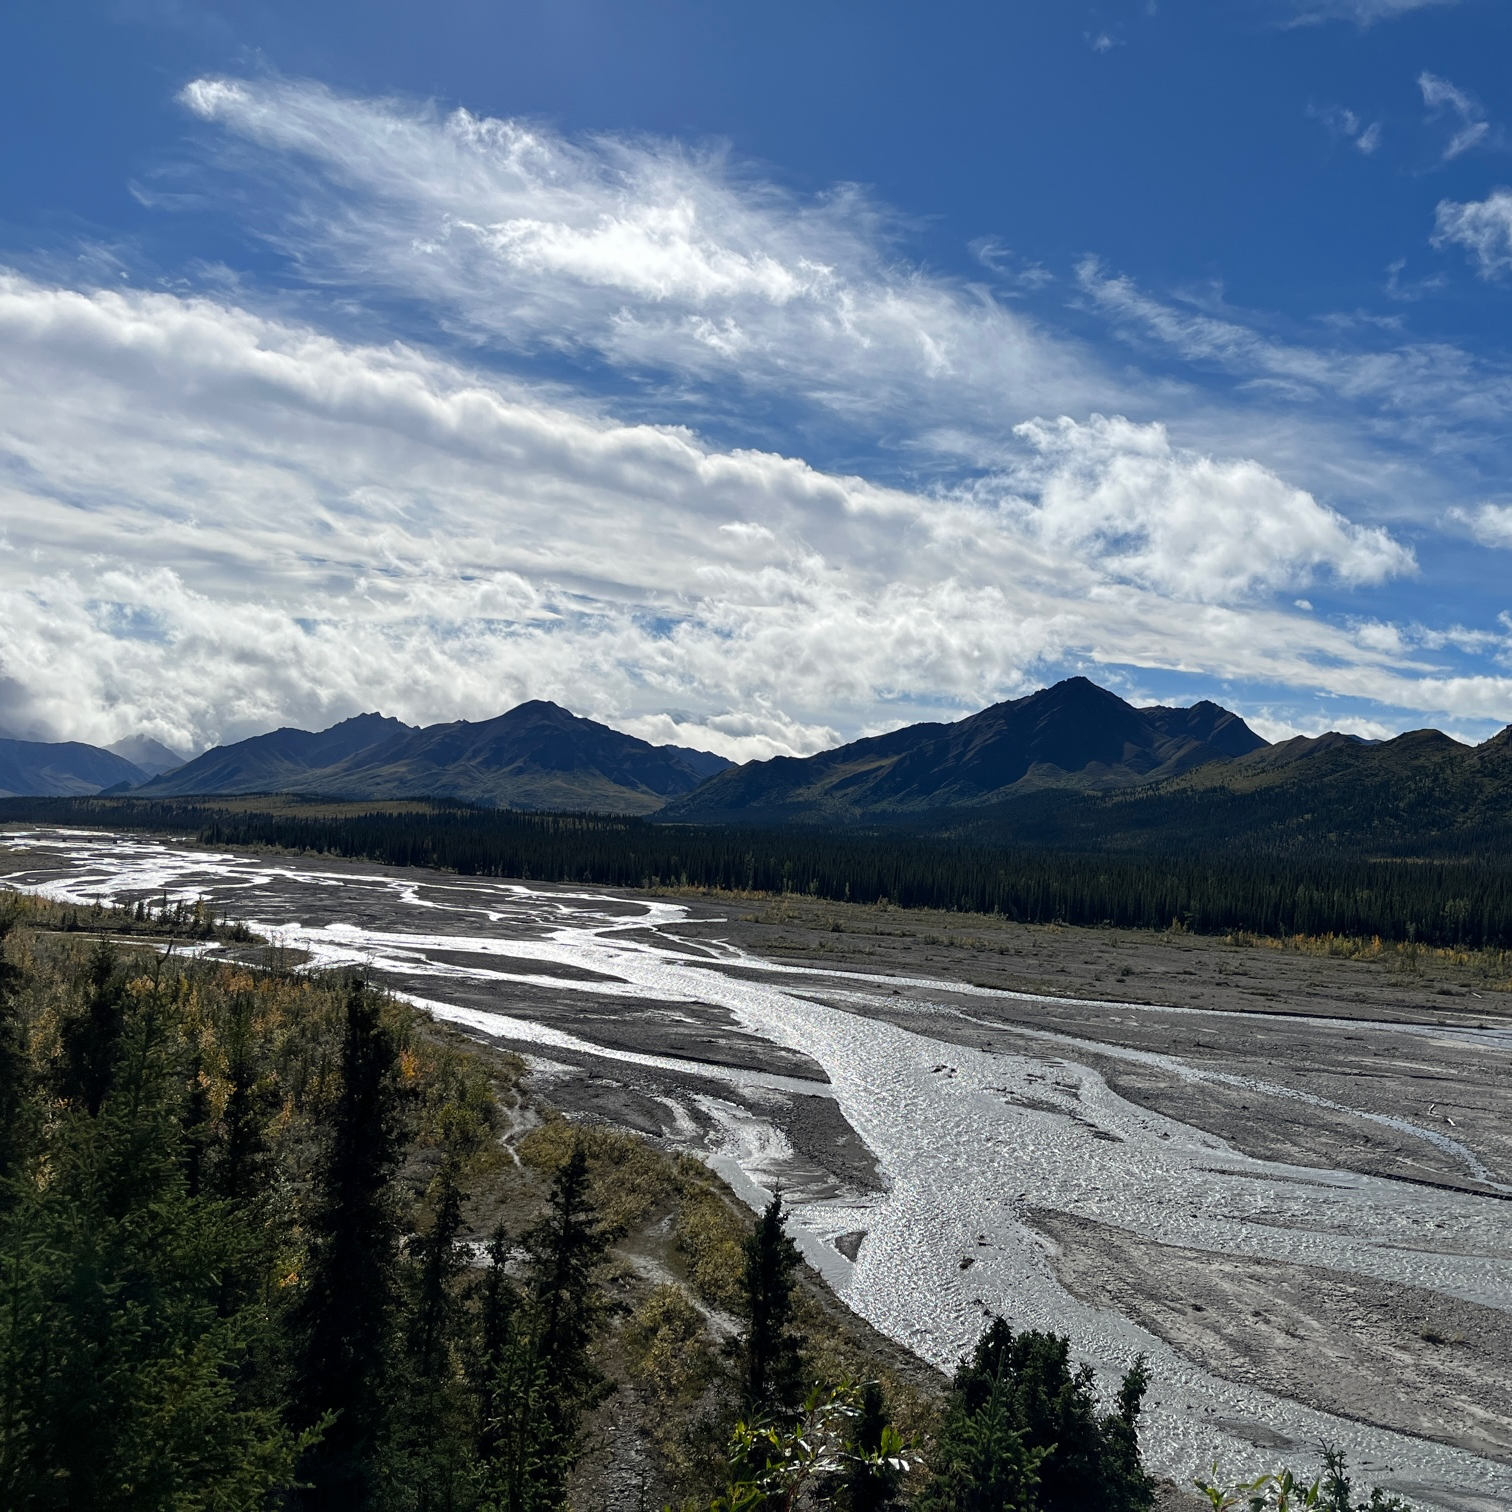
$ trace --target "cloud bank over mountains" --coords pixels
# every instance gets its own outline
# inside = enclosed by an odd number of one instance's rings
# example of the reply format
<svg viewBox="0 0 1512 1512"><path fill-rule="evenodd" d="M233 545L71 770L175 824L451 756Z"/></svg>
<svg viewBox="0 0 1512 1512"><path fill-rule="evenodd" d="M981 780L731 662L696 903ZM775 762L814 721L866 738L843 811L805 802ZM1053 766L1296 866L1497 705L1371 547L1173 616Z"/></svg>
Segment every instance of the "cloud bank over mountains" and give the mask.
<svg viewBox="0 0 1512 1512"><path fill-rule="evenodd" d="M312 83L200 79L182 92L189 112L218 131L207 181L259 186L257 226L331 303L221 294L67 287L16 271L0 277L0 615L6 624L4 721L13 729L104 742L139 729L184 748L377 708L413 723L491 715L528 697L550 698L642 736L747 757L810 752L847 736L1024 693L1070 663L1162 668L1484 722L1512 712L1507 632L1432 632L1371 614L1369 591L1413 578L1419 558L1389 507L1378 520L1328 499L1407 496L1429 463L1372 440L1373 424L1439 418L1438 455L1512 411L1512 385L1448 349L1290 343L1234 317L1168 304L1087 262L1074 294L1097 319L1234 379L1234 397L1217 400L1180 372L1141 371L979 289L903 262L899 226L856 189L802 202L716 155L655 141L567 141L535 126L339 95ZM1293 600L1316 591L1362 595L1359 615L1320 617ZM742 412L780 407L800 445L779 446ZM380 317L398 305L414 314L407 340L391 339Z"/></svg>

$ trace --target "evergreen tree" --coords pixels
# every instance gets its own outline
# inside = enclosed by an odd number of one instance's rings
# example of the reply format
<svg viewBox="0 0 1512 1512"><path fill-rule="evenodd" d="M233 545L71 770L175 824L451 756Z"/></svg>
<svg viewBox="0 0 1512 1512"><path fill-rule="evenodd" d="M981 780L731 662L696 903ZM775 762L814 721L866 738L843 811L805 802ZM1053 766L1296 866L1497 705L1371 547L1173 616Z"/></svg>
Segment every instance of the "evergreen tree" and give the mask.
<svg viewBox="0 0 1512 1512"><path fill-rule="evenodd" d="M1012 1383L1001 1363L989 1374L977 1373L969 1393L957 1390L935 1448L933 1477L918 1502L920 1512L1035 1512L1040 1505L1035 1495L1040 1468L1049 1450L1027 1445L1025 1432L1014 1421Z"/></svg>
<svg viewBox="0 0 1512 1512"><path fill-rule="evenodd" d="M250 1003L240 993L232 1003L225 1036L227 1094L220 1122L220 1139L211 1184L216 1193L234 1201L246 1201L261 1189L267 1149L264 1121L269 1110L269 1100L260 1085L259 1067L252 1028Z"/></svg>
<svg viewBox="0 0 1512 1512"><path fill-rule="evenodd" d="M897 1498L902 1479L902 1470L881 1458L889 1417L885 1397L880 1383L871 1380L862 1388L858 1411L851 1433L851 1447L856 1453L844 1478L840 1499L847 1512L883 1512L898 1505Z"/></svg>
<svg viewBox="0 0 1512 1512"><path fill-rule="evenodd" d="M432 1187L432 1218L428 1231L416 1236L409 1246L410 1313L408 1339L410 1422L410 1475L415 1484L415 1505L419 1512L442 1512L456 1505L465 1479L466 1434L458 1398L455 1353L458 1308L455 1287L465 1265L459 1239L463 1217L456 1156L449 1153Z"/></svg>
<svg viewBox="0 0 1512 1512"><path fill-rule="evenodd" d="M522 1238L528 1257L529 1291L522 1298L507 1275L508 1243L501 1228L490 1242L488 1268L474 1292L480 1346L471 1373L478 1409L476 1441L484 1512L546 1512L559 1506L566 1477L576 1454L581 1414L601 1393L604 1382L589 1353L603 1309L596 1277L611 1237L588 1197L588 1161L577 1144L553 1180L546 1213Z"/></svg>
<svg viewBox="0 0 1512 1512"><path fill-rule="evenodd" d="M936 1459L936 1471L922 1505L931 1512L970 1508L974 1512L1025 1512L1078 1512L1093 1506L1101 1512L1144 1512L1153 1503L1153 1484L1139 1460L1136 1422L1148 1380L1142 1356L1124 1377L1115 1413L1099 1416L1091 1367L1071 1368L1067 1338L1034 1330L1015 1336L1003 1318L994 1318L970 1358L958 1369ZM987 1483L1020 1487L1003 1503L979 1500ZM986 1474L993 1464L1000 1468L998 1481Z"/></svg>
<svg viewBox="0 0 1512 1512"><path fill-rule="evenodd" d="M748 1411L758 1414L775 1414L791 1410L802 1397L803 1374L802 1339L793 1326L795 1312L794 1277L801 1260L796 1247L785 1231L785 1215L780 1191L773 1196L745 1243L741 1296L748 1327L741 1341L743 1356L743 1398Z"/></svg>
<svg viewBox="0 0 1512 1512"><path fill-rule="evenodd" d="M529 1257L530 1288L541 1357L550 1363L553 1385L549 1410L563 1443L575 1438L578 1415L599 1393L603 1380L591 1361L590 1348L604 1308L596 1278L613 1235L600 1221L589 1195L588 1161L581 1144L576 1144L554 1177L545 1214L522 1238Z"/></svg>
<svg viewBox="0 0 1512 1512"><path fill-rule="evenodd" d="M8 958L6 943L16 924L16 914L10 908L0 913L0 1213L11 1204L8 1182L17 1174L33 1142L39 1117L31 1096L35 1081L26 1026L16 998L22 972Z"/></svg>
<svg viewBox="0 0 1512 1512"><path fill-rule="evenodd" d="M468 1361L468 1377L475 1401L475 1444L480 1461L491 1464L497 1453L501 1432L502 1411L499 1397L501 1368L516 1332L516 1321L522 1300L507 1271L510 1246L506 1229L501 1223L494 1229L487 1247L487 1264L480 1279L472 1286L470 1298L474 1320L474 1345Z"/></svg>
<svg viewBox="0 0 1512 1512"><path fill-rule="evenodd" d="M299 1493L300 1506L337 1512L357 1512L380 1505L380 1467L392 1415L391 1384L398 1304L396 1278L400 1232L393 1185L403 1145L396 1042L381 1022L379 1000L354 977L347 990L340 1090L330 1118L329 1140L317 1175L305 1289L295 1318L301 1345L294 1400L297 1425L307 1430L329 1419L329 1425L300 1467L309 1487Z"/></svg>
<svg viewBox="0 0 1512 1512"><path fill-rule="evenodd" d="M82 1107L92 1116L98 1116L115 1071L124 1021L126 998L125 982L114 945L102 937L91 952L87 968L88 993L82 1010L63 1019L60 1032L62 1054L57 1089L62 1100Z"/></svg>
<svg viewBox="0 0 1512 1512"><path fill-rule="evenodd" d="M245 1391L246 1365L271 1339L272 1319L260 1300L226 1313L219 1305L218 1274L243 1263L247 1235L234 1210L188 1194L182 1155L182 1034L165 993L126 1006L108 1060L112 1073L63 1110L46 1132L47 1183L31 1183L0 1225L6 1296L0 1324L0 1505L36 1512L126 1512L256 1509L289 1483L298 1449L278 1410ZM99 970L90 981L96 1004L110 974ZM76 1064L100 1071L103 1061L83 1058Z"/></svg>

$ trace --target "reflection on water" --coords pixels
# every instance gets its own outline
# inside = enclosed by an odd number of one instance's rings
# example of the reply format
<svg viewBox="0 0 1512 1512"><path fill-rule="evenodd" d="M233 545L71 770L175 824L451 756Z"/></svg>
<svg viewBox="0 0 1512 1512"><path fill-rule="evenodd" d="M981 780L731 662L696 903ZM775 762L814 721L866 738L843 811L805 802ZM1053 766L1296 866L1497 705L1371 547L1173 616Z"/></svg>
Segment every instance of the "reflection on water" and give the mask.
<svg viewBox="0 0 1512 1512"><path fill-rule="evenodd" d="M362 965L444 1019L547 1051L588 1053L700 1078L686 1100L724 1133L721 1148L703 1151L756 1203L792 1156L780 1128L707 1092L710 1079L771 1094L828 1092L876 1156L887 1186L883 1193L806 1202L794 1214L803 1244L859 1313L930 1360L948 1367L973 1340L987 1312L1071 1334L1074 1350L1110 1375L1143 1349L1157 1379L1144 1444L1153 1464L1184 1479L1221 1454L1231 1469L1264 1468L1277 1454L1247 1443L1242 1425L1259 1421L1300 1445L1337 1442L1365 1475L1443 1487L1442 1506L1512 1505L1512 1471L1459 1451L1338 1419L1211 1376L1123 1317L1076 1302L1054 1280L1044 1240L1019 1220L1029 1208L1051 1209L1117 1225L1152 1241L1338 1268L1512 1309L1512 1203L1343 1172L1323 1172L1249 1158L1217 1138L1125 1101L1076 1058L1079 1041L1037 1030L1042 1055L965 1049L879 1020L870 1010L939 998L1008 996L928 979L881 978L759 961L731 944L671 937L688 908L673 901L267 857L244 857L101 833L34 831L8 839L31 853L0 869L62 901L205 898L323 966ZM830 1084L616 1047L529 1016L532 989L634 1003L713 1005L750 1033L818 1062ZM1172 1057L1102 1046L1099 1053L1141 1057L1196 1075ZM1486 1053L1506 1054L1505 1036L1486 1034ZM1412 1137L1445 1137L1397 1122Z"/></svg>

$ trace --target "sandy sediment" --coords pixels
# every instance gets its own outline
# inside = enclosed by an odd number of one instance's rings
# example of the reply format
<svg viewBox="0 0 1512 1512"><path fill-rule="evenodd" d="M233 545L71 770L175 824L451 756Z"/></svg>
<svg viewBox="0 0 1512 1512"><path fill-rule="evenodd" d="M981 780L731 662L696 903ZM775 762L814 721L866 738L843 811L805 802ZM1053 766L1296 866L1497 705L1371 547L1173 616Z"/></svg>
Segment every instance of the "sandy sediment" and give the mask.
<svg viewBox="0 0 1512 1512"><path fill-rule="evenodd" d="M1062 1283L1078 1298L1129 1316L1213 1373L1299 1400L1324 1411L1462 1448L1484 1457L1512 1464L1512 1316L1435 1292L1324 1269L1153 1243L1117 1228L1063 1213L1034 1210L1027 1218L1053 1242L1053 1264ZM1292 1447L1261 1424L1231 1425L1264 1446Z"/></svg>

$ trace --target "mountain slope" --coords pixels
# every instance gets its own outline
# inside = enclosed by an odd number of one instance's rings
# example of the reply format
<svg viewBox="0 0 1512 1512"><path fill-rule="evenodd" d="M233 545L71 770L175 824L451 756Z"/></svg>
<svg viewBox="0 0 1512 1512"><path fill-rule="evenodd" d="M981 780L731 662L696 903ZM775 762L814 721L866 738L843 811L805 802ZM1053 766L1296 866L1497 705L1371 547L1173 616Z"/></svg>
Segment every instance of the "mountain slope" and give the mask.
<svg viewBox="0 0 1512 1512"><path fill-rule="evenodd" d="M1206 764L1168 781L1099 795L1017 794L984 809L954 812L931 829L964 841L1068 850L1172 855L1409 858L1461 861L1479 857L1503 862L1512 851L1512 730L1511 726L1478 747L1468 747L1435 730L1411 731L1387 741L1365 742L1337 732L1280 743L1223 763Z"/></svg>
<svg viewBox="0 0 1512 1512"><path fill-rule="evenodd" d="M489 721L440 724L418 729L375 714L364 715L317 734L286 729L210 752L142 789L143 797L273 792L352 798L445 797L502 807L631 813L651 813L673 797L691 792L710 773L730 765L722 757L672 746L657 747L543 701L531 701Z"/></svg>
<svg viewBox="0 0 1512 1512"><path fill-rule="evenodd" d="M150 737L137 734L113 743L107 749L129 761L150 778L186 765L187 758Z"/></svg>
<svg viewBox="0 0 1512 1512"><path fill-rule="evenodd" d="M346 760L411 728L398 720L375 714L362 714L318 733L286 727L227 746L213 748L194 760L145 784L144 794L152 796L289 792L302 791L300 784L319 771Z"/></svg>
<svg viewBox="0 0 1512 1512"><path fill-rule="evenodd" d="M124 784L135 787L148 775L133 763L112 752L79 742L47 743L0 739L0 796L87 796Z"/></svg>
<svg viewBox="0 0 1512 1512"><path fill-rule="evenodd" d="M681 821L723 823L820 823L906 815L989 804L1013 794L1058 787L1095 792L1165 779L1210 763L1226 762L1266 746L1237 716L1207 701L1189 709L1137 708L1079 676L1018 700L1000 703L955 724L919 724L805 758L782 758L747 764L714 777L691 796L667 807L664 817Z"/></svg>
<svg viewBox="0 0 1512 1512"><path fill-rule="evenodd" d="M728 765L722 758L669 746L658 747L578 716L550 702L532 700L492 720L438 725L406 732L306 780L297 791L335 796L393 797L420 796L447 797L511 808L587 810L645 814L700 785L708 764Z"/></svg>

